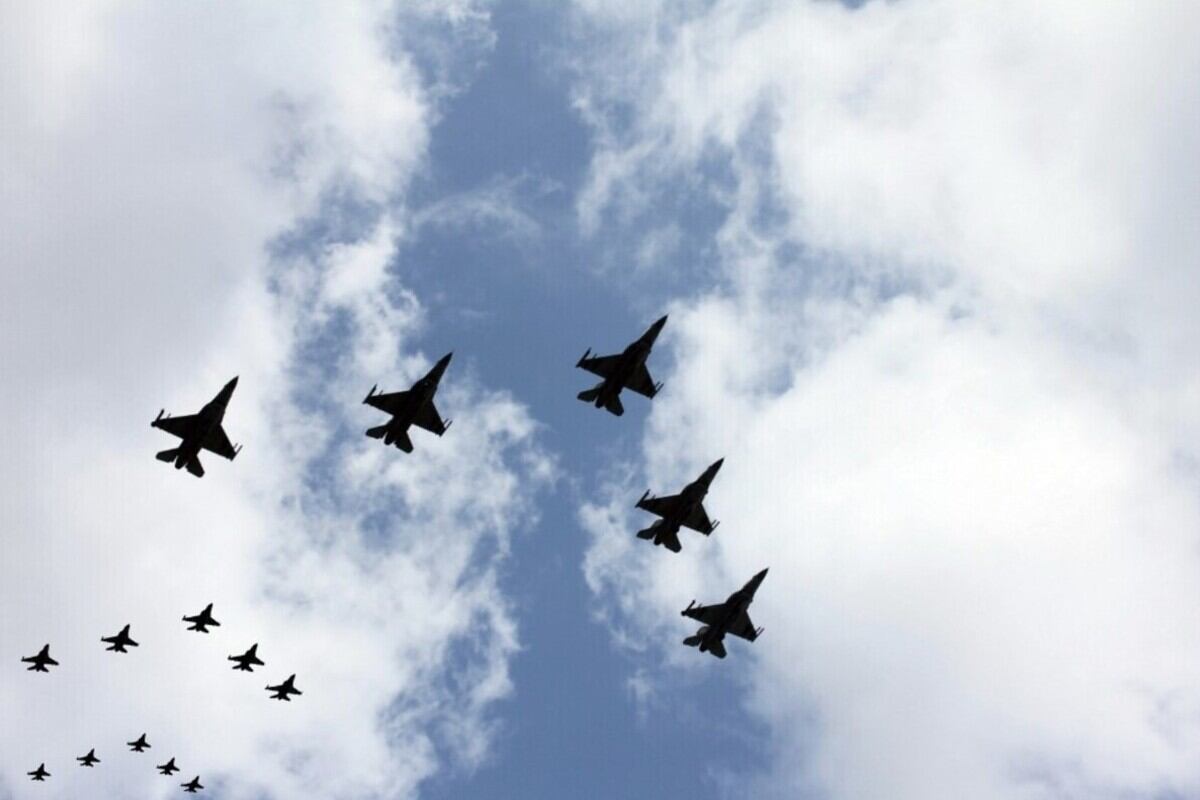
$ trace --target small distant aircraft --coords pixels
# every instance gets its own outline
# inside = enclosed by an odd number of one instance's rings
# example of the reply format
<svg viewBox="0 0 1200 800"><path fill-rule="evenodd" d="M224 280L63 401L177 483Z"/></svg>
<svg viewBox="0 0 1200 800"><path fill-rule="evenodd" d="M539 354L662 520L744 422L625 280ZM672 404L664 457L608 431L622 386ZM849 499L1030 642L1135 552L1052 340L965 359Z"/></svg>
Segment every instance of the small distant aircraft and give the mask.
<svg viewBox="0 0 1200 800"><path fill-rule="evenodd" d="M44 763L35 770L27 773L31 778L31 780L40 782L51 776L51 774L45 770Z"/></svg>
<svg viewBox="0 0 1200 800"><path fill-rule="evenodd" d="M200 450L207 450L230 460L237 456L241 448L231 444L221 424L228 404L239 379L235 377L221 389L219 393L196 414L177 417L165 416L162 409L151 425L181 439L179 447L157 453L158 460L174 464L176 469L186 468L194 476L203 477L204 470L198 457Z"/></svg>
<svg viewBox="0 0 1200 800"><path fill-rule="evenodd" d="M266 690L274 693L270 699L274 699L286 701L290 701L289 695L300 695L303 693L294 687L294 680L296 676L294 674L281 684L273 686L267 686Z"/></svg>
<svg viewBox="0 0 1200 800"><path fill-rule="evenodd" d="M199 614L192 616L183 616L183 621L190 623L188 630L196 631L207 634L209 626L219 627L220 623L213 618L212 613L213 604L209 603Z"/></svg>
<svg viewBox="0 0 1200 800"><path fill-rule="evenodd" d="M56 666L60 664L49 655L49 646L47 643L37 655L21 658L22 662L31 664L26 671L48 672L48 666Z"/></svg>
<svg viewBox="0 0 1200 800"><path fill-rule="evenodd" d="M755 628L748 614L748 608L768 571L764 569L748 581L746 585L731 595L724 603L708 606L697 606L693 600L681 615L700 621L703 625L696 634L685 639L683 643L688 646L698 646L701 652L707 651L719 658L726 658L726 651L723 641L726 633L754 642L762 632L762 628Z"/></svg>
<svg viewBox="0 0 1200 800"><path fill-rule="evenodd" d="M200 781L198 775L190 781L180 785L187 793L195 793L204 788Z"/></svg>
<svg viewBox="0 0 1200 800"><path fill-rule="evenodd" d="M126 624L117 635L109 637L105 637L101 639L102 643L106 643L110 645L106 650L121 653L127 653L127 647L137 647L140 645L129 636L130 625Z"/></svg>
<svg viewBox="0 0 1200 800"><path fill-rule="evenodd" d="M145 732L139 738L132 742L127 742L127 745L130 747L131 751L141 753L152 746L147 742Z"/></svg>
<svg viewBox="0 0 1200 800"><path fill-rule="evenodd" d="M661 517L649 527L638 532L637 536L642 539L652 539L655 545L662 545L673 552L680 552L681 548L678 535L681 526L689 528L707 536L713 532L719 524L710 520L702 504L713 479L723 464L722 458L708 467L696 480L688 484L679 495L655 497L646 492L635 506Z"/></svg>
<svg viewBox="0 0 1200 800"><path fill-rule="evenodd" d="M160 774L169 776L180 770L175 764L175 759L172 757L168 762L162 765L158 765L155 769L159 770Z"/></svg>
<svg viewBox="0 0 1200 800"><path fill-rule="evenodd" d="M427 374L416 382L410 390L391 393L377 393L377 385L372 388L362 402L393 416L389 422L366 430L367 437L383 440L385 444L394 446L407 453L413 452L413 445L408 433L410 427L414 425L442 437L452 422L442 419L433 400L441 379L454 353L449 353L437 362Z"/></svg>
<svg viewBox="0 0 1200 800"><path fill-rule="evenodd" d="M575 365L604 379L591 389L578 393L578 399L594 404L596 408L604 408L614 415L619 416L625 412L620 399L620 392L625 388L652 399L662 388L662 384L654 382L645 364L657 337L668 319L665 315L651 325L642 336L625 348L622 353L608 356L591 356L590 347Z"/></svg>
<svg viewBox="0 0 1200 800"><path fill-rule="evenodd" d="M237 662L231 669L243 671L253 672L253 665L261 666L265 663L259 659L256 653L258 644L255 643L243 654L239 656L230 655L227 660Z"/></svg>
<svg viewBox="0 0 1200 800"><path fill-rule="evenodd" d="M76 759L83 767L94 767L95 764L100 763L100 759L96 757L93 748L84 756Z"/></svg>

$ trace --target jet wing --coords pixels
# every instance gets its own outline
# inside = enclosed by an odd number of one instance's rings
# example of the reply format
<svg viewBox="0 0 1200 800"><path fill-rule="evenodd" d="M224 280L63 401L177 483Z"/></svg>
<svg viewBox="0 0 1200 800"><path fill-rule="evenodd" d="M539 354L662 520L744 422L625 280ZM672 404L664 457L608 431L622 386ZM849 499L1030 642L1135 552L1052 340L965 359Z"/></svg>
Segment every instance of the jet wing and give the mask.
<svg viewBox="0 0 1200 800"><path fill-rule="evenodd" d="M682 525L705 535L709 534L714 530L714 525L709 518L702 504L696 504L690 511L686 518L682 521Z"/></svg>
<svg viewBox="0 0 1200 800"><path fill-rule="evenodd" d="M445 432L447 426L435 406L432 400L428 400L418 411L413 420L413 424L428 431L440 436Z"/></svg>
<svg viewBox="0 0 1200 800"><path fill-rule="evenodd" d="M600 356L585 358L579 361L577 366L606 379L616 370L622 359L622 355L611 355L609 356Z"/></svg>
<svg viewBox="0 0 1200 800"><path fill-rule="evenodd" d="M706 606L702 605L688 607L683 613L683 615L696 620L706 625L712 625L717 624L722 617L725 611L725 603Z"/></svg>
<svg viewBox="0 0 1200 800"><path fill-rule="evenodd" d="M203 448L230 460L234 459L238 452L230 442L222 427L218 424L209 430L202 444Z"/></svg>
<svg viewBox="0 0 1200 800"><path fill-rule="evenodd" d="M659 388L654 382L644 362L630 375L625 384L625 388L652 399L657 393Z"/></svg>
<svg viewBox="0 0 1200 800"><path fill-rule="evenodd" d="M749 641L753 641L757 639L759 631L755 628L747 612L743 612L738 619L736 619L730 627L728 633L739 637Z"/></svg>
<svg viewBox="0 0 1200 800"><path fill-rule="evenodd" d="M642 498L635 506L661 517L665 517L671 514L679 502L680 495L671 495L672 496Z"/></svg>
<svg viewBox="0 0 1200 800"><path fill-rule="evenodd" d="M369 405L387 413L393 415L400 413L408 402L410 391L397 391L399 392L374 394L368 397L365 402Z"/></svg>
<svg viewBox="0 0 1200 800"><path fill-rule="evenodd" d="M154 426L182 439L188 438L192 433L195 427L197 421L198 415L186 415L174 417L163 417L155 421Z"/></svg>

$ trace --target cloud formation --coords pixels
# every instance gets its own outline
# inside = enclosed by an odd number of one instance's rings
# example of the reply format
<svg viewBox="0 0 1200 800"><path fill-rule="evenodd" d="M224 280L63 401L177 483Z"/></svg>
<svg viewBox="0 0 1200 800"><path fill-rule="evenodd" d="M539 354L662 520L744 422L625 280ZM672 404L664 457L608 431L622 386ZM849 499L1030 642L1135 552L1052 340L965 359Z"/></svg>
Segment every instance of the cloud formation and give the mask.
<svg viewBox="0 0 1200 800"><path fill-rule="evenodd" d="M714 670L676 643L687 632L676 615L689 598L719 599L764 565L773 568L754 608L767 636L730 654L749 670L748 708L773 731L774 764L753 786L766 797L1035 798L1160 797L1200 791L1200 640L1196 634L1198 377L1194 362L1199 149L1197 13L1177 7L869 2L857 11L832 3L651 3L636 7L578 2L577 107L594 128L598 150L578 213L593 230L655 219L655 201L688 180L724 204L726 221L714 235L721 268L718 286L678 298L666 338L678 361L647 425L643 468L651 487L680 486L716 456L728 458L709 499L723 528L674 559L631 538L638 525L625 509L642 486L613 486L614 500L581 512L594 540L584 571L597 594L617 596L606 612L621 641L662 641L650 659Z"/></svg>

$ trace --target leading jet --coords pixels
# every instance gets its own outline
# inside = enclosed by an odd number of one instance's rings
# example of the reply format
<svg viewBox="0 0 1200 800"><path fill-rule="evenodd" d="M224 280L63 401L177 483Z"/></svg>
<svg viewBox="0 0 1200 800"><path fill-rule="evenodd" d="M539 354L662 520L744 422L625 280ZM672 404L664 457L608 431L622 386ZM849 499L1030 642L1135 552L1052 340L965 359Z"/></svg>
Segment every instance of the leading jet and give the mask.
<svg viewBox="0 0 1200 800"><path fill-rule="evenodd" d="M137 647L140 645L129 636L130 625L126 624L116 636L104 637L100 641L109 645L105 650L121 653L128 653L127 647Z"/></svg>
<svg viewBox="0 0 1200 800"><path fill-rule="evenodd" d="M97 756L96 758L93 747L85 756L75 758L82 766L90 768L101 761Z"/></svg>
<svg viewBox="0 0 1200 800"><path fill-rule="evenodd" d="M636 507L662 517L649 527L638 532L637 536L642 539L653 540L654 545L662 545L673 552L680 552L681 546L677 535L681 527L686 527L708 536L720 524L710 520L704 508L703 503L712 481L723 464L723 458L710 465L695 481L690 483L677 495L662 497L654 497L647 491L637 503Z"/></svg>
<svg viewBox="0 0 1200 800"><path fill-rule="evenodd" d="M440 436L450 427L451 422L442 419L433 401L441 379L454 353L449 353L437 362L427 374L416 382L410 390L390 393L377 393L377 385L372 388L362 402L393 416L389 422L366 430L367 437L383 440L385 444L394 446L406 453L413 452L413 445L408 433L410 427L414 425Z"/></svg>
<svg viewBox="0 0 1200 800"><path fill-rule="evenodd" d="M204 788L200 781L198 775L190 781L180 785L188 793L195 793Z"/></svg>
<svg viewBox="0 0 1200 800"><path fill-rule="evenodd" d="M294 674L281 684L273 686L267 686L266 690L273 693L270 699L276 699L290 702L290 695L300 695L303 693L294 687L294 680L296 676Z"/></svg>
<svg viewBox="0 0 1200 800"><path fill-rule="evenodd" d="M36 655L22 658L22 662L31 664L26 671L48 672L48 666L56 666L60 664L49 655L49 646L47 643Z"/></svg>
<svg viewBox="0 0 1200 800"><path fill-rule="evenodd" d="M198 457L200 450L207 450L230 460L234 459L241 450L240 445L236 447L231 444L221 424L229 402L239 380L236 376L221 389L219 393L196 414L177 417L165 416L162 409L151 425L183 440L177 448L160 451L156 456L160 461L173 463L176 469L186 468L194 476L203 477L204 470Z"/></svg>
<svg viewBox="0 0 1200 800"><path fill-rule="evenodd" d="M31 780L41 782L52 775L46 771L43 763L35 770L27 773L27 775L31 777Z"/></svg>
<svg viewBox="0 0 1200 800"><path fill-rule="evenodd" d="M261 666L265 663L259 659L256 653L258 645L255 643L243 654L239 656L231 655L226 659L237 663L231 669L243 671L253 672L253 665Z"/></svg>
<svg viewBox="0 0 1200 800"><path fill-rule="evenodd" d="M768 570L764 569L748 581L746 585L731 595L724 603L708 606L696 605L694 601L680 613L684 616L700 621L703 625L696 634L683 640L684 645L698 647L701 652L710 652L718 658L726 658L726 651L723 641L726 633L754 642L764 631L760 628L755 628L748 614L748 609L758 588L767 575Z"/></svg>
<svg viewBox="0 0 1200 800"><path fill-rule="evenodd" d="M220 623L213 618L212 613L213 604L209 603L199 614L192 616L185 616L181 619L190 624L187 630L197 631L203 633L209 633L208 626L219 627Z"/></svg>
<svg viewBox="0 0 1200 800"><path fill-rule="evenodd" d="M147 742L145 732L139 738L126 744L130 747L131 751L141 753L152 746Z"/></svg>
<svg viewBox="0 0 1200 800"><path fill-rule="evenodd" d="M178 767L176 766L174 756L168 762L162 765L158 765L156 768L160 773L160 774L169 776L176 772L180 771Z"/></svg>
<svg viewBox="0 0 1200 800"><path fill-rule="evenodd" d="M625 412L620 399L620 392L625 388L652 399L662 388L662 384L654 382L645 364L657 337L668 319L665 315L649 327L646 332L621 353L607 356L592 356L589 348L575 366L602 377L602 381L593 388L579 393L577 399L594 404L598 408L604 408L614 415L619 416Z"/></svg>

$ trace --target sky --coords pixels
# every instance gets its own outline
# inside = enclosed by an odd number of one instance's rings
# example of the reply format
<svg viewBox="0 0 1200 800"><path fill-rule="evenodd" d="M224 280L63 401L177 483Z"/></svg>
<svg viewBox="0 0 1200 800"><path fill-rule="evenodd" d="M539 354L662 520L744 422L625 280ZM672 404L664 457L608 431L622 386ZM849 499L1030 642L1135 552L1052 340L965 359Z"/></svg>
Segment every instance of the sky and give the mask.
<svg viewBox="0 0 1200 800"><path fill-rule="evenodd" d="M170 797L194 773L219 798L977 798L981 800L1161 800L1200 796L1200 376L1194 363L1200 234L1200 13L1184 5L752 0L437 0L163 5L98 1L0 8L0 363L8 446L0 465L0 640L11 669L0 683L0 797ZM147 425L159 409L191 414L234 374L241 376L225 427L246 449L232 464L210 456L200 482L153 459L166 439ZM573 366L585 349L616 353L664 312L671 316L649 364L666 389L652 401L631 395L619 420L574 399L594 379ZM452 350L438 405L455 423L442 439L416 432L409 456L361 435L380 415L359 402L371 385L401 390ZM632 506L644 490L672 494L718 457L727 459L705 504L721 529L673 554L632 536L650 521ZM682 646L687 601L716 602L769 565L751 614L767 633L719 661ZM104 653L98 639L129 623L142 647L125 657ZM224 657L257 642L266 666L251 676L230 671ZM211 601L223 626L204 638L178 621ZM49 641L61 668L28 675L17 660ZM296 674L303 697L270 704L260 686ZM149 768L174 755L184 771L172 782ZM144 730L154 747L145 758L122 748ZM85 772L73 760L94 746L103 764ZM44 761L54 777L33 785L23 775Z"/></svg>

